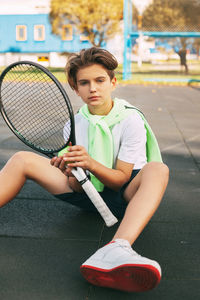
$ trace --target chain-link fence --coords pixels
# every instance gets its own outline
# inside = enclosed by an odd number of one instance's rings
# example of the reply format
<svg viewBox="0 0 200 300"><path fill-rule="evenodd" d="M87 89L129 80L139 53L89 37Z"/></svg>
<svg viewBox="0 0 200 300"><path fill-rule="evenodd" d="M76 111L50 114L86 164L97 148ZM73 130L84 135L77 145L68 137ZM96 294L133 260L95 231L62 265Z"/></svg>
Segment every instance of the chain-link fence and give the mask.
<svg viewBox="0 0 200 300"><path fill-rule="evenodd" d="M154 0L146 9L141 16L138 11L133 9L132 50L133 75L139 78L151 78L162 80L163 77L166 80L176 81L176 77L182 77L183 81L189 80L191 76L196 79L200 79L200 0L173 0L169 1L163 0ZM136 37L136 32L140 36Z"/></svg>

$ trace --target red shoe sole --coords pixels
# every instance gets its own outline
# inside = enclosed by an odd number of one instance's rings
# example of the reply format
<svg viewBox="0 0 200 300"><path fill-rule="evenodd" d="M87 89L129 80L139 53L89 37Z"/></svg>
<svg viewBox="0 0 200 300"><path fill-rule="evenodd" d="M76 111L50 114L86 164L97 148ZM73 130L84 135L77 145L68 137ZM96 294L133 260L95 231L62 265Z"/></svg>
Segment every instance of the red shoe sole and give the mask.
<svg viewBox="0 0 200 300"><path fill-rule="evenodd" d="M80 268L81 273L85 279L89 282L94 285L116 289L129 292L142 292L153 289L157 286L161 279L160 273L155 267L148 265L122 265L113 269L109 270L101 269L85 265Z"/></svg>

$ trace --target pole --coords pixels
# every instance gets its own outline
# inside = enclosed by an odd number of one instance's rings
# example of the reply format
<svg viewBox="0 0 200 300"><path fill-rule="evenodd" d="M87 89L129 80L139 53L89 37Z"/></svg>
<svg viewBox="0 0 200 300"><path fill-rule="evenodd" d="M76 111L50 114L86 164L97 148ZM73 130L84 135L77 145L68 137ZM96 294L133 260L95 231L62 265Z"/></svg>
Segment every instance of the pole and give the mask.
<svg viewBox="0 0 200 300"><path fill-rule="evenodd" d="M124 27L124 42L123 61L123 80L126 80L131 78L131 45L130 28L130 24L132 24L132 12L130 4L131 4L130 0L124 0L124 9L123 13Z"/></svg>
<svg viewBox="0 0 200 300"><path fill-rule="evenodd" d="M140 68L142 67L142 63L143 49L143 40L142 25L142 15L139 15L138 18L138 31L139 35L138 40L138 67Z"/></svg>

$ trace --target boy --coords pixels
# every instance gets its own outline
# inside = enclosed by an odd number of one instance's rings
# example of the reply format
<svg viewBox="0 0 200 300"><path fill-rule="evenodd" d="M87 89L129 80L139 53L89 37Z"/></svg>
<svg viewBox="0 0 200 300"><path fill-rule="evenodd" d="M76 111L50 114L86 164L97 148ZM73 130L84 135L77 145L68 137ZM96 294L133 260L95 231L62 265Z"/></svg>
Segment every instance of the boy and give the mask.
<svg viewBox="0 0 200 300"><path fill-rule="evenodd" d="M69 146L69 152L60 157L55 157L51 160L30 152L18 152L8 162L0 173L0 206L4 205L17 195L27 179L32 179L60 199L64 200L88 210L95 210L94 206L83 192L80 185L71 173L71 168L79 166L86 170L95 186L102 196L107 204L115 215L123 219L111 242L100 249L81 266L81 272L88 281L97 285L114 288L126 291L143 291L151 289L159 283L161 276L161 269L157 262L143 257L134 252L131 246L137 238L152 216L160 203L168 182L168 167L161 162L154 161L147 163L147 153L146 149L147 137L144 121L139 113L125 101L111 98L111 92L115 89L116 83L114 72L117 66L117 61L108 51L93 47L70 56L67 67L68 82L85 104L75 117L77 146Z"/></svg>

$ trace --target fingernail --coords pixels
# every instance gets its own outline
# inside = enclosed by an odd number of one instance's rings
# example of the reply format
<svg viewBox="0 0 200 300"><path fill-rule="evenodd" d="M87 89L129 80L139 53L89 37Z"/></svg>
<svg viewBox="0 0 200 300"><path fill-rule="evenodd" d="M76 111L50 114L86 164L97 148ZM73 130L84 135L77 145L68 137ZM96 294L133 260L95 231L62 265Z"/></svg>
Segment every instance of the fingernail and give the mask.
<svg viewBox="0 0 200 300"><path fill-rule="evenodd" d="M64 157L63 156L63 160L66 161L70 158Z"/></svg>

